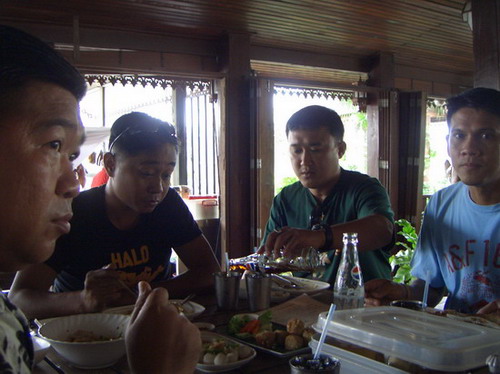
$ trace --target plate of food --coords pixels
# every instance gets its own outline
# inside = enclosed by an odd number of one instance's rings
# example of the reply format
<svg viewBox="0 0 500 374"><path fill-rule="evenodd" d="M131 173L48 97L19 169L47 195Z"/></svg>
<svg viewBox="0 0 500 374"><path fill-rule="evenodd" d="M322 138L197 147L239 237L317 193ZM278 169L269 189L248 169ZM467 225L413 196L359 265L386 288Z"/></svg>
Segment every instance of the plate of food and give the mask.
<svg viewBox="0 0 500 374"><path fill-rule="evenodd" d="M308 343L315 331L311 328L306 328L303 321L296 319L289 320L286 326L271 322L272 316L272 312L269 310L260 315L248 313L234 315L230 320L227 327L221 327L219 331L229 336L235 340L249 345L254 348L282 358L304 353L309 351Z"/></svg>
<svg viewBox="0 0 500 374"><path fill-rule="evenodd" d="M236 369L244 365L255 358L256 352L254 349L247 345L213 332L205 331L201 331L202 347L202 352L200 356L200 360L197 364L196 367L199 371L211 373L218 373Z"/></svg>
<svg viewBox="0 0 500 374"><path fill-rule="evenodd" d="M292 295L309 294L314 294L321 291L329 288L330 284L322 281L305 278L296 277L290 276L280 275L273 278L273 290L284 290Z"/></svg>
<svg viewBox="0 0 500 374"><path fill-rule="evenodd" d="M497 329L500 329L500 313L482 314L469 314L461 313L451 309L439 310L432 308L427 308L426 311L428 313L453 319L461 321L478 325L485 326Z"/></svg>
<svg viewBox="0 0 500 374"><path fill-rule="evenodd" d="M179 305L182 300L173 299L169 301L175 305L176 305L180 313L184 314L190 320L200 315L205 311L205 307L199 304L192 301L186 301L183 305ZM135 305L128 305L106 309L103 313L119 314L128 315L132 314Z"/></svg>

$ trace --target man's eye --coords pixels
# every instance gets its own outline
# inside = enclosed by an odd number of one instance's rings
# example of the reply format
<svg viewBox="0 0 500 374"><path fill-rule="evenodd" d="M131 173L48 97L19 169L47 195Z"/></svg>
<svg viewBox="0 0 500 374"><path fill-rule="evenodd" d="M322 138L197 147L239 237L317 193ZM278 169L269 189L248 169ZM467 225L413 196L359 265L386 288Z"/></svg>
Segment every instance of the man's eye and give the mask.
<svg viewBox="0 0 500 374"><path fill-rule="evenodd" d="M52 141L48 143L49 147L52 147L50 148L54 149L59 152L61 149L61 145L62 145L61 141Z"/></svg>
<svg viewBox="0 0 500 374"><path fill-rule="evenodd" d="M488 133L482 133L481 135L481 139L488 140L494 138L494 134Z"/></svg>
<svg viewBox="0 0 500 374"><path fill-rule="evenodd" d="M457 133L453 134L453 137L456 139L461 139L465 136L464 135L460 133Z"/></svg>
<svg viewBox="0 0 500 374"><path fill-rule="evenodd" d="M80 152L76 152L74 153L69 156L69 160L72 162L76 160L80 154Z"/></svg>
<svg viewBox="0 0 500 374"><path fill-rule="evenodd" d="M167 181L170 180L171 175L167 174L169 175L164 175L163 174L162 179Z"/></svg>

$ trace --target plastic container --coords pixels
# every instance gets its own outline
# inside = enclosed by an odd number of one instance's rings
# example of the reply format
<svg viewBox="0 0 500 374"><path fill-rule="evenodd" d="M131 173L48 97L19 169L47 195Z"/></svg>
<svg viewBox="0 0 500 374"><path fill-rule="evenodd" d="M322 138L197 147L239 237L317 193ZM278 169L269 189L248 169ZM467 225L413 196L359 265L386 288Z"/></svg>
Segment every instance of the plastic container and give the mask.
<svg viewBox="0 0 500 374"><path fill-rule="evenodd" d="M406 374L407 372L401 370L352 352L331 345L325 344L322 349L323 353L333 356L340 361L340 374L361 374L359 373L368 374ZM319 339L319 335L318 335L310 341L309 345L314 352L319 342L315 338Z"/></svg>
<svg viewBox="0 0 500 374"><path fill-rule="evenodd" d="M484 366L488 355L500 352L500 330L459 321L418 311L396 307L388 306L337 311L333 319L328 326L328 335L338 340L349 343L430 369L451 372L464 371ZM321 313L318 317L317 323L313 327L318 332L322 331L326 318L326 313Z"/></svg>
<svg viewBox="0 0 500 374"><path fill-rule="evenodd" d="M185 201L187 205L195 220L219 219L219 209L218 196L214 195L207 195L205 196L189 196Z"/></svg>

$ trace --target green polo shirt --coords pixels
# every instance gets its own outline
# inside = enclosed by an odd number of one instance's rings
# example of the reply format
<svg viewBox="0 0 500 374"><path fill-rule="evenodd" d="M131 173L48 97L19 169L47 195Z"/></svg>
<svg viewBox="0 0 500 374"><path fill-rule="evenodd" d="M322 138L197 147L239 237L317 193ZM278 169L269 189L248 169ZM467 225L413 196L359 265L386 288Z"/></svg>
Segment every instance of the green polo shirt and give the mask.
<svg viewBox="0 0 500 374"><path fill-rule="evenodd" d="M376 178L357 172L342 169L339 180L323 203L323 222L332 225L351 221L375 214L381 214L394 223L393 211L390 206L389 198L385 189ZM284 188L274 199L262 244L264 244L270 232L278 228L286 226L295 228L310 229L310 216L317 203L310 191L302 186L301 182L297 182ZM359 259L364 281L377 278L391 279L391 268L388 260L390 256L389 251L395 243L391 242L386 247L366 252L359 252ZM331 263L326 265L323 280L333 285L341 256L335 256L335 249L327 252Z"/></svg>

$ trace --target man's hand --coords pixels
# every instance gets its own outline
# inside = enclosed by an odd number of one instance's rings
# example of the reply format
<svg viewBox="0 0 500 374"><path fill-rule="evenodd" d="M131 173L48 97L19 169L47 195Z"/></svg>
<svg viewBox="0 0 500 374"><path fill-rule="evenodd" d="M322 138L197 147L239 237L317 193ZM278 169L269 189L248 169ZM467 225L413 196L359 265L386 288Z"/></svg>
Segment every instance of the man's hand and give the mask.
<svg viewBox="0 0 500 374"><path fill-rule="evenodd" d="M396 283L386 279L374 279L365 283L365 306L373 306L388 305L391 301L396 300L403 300L407 298L407 291L405 285Z"/></svg>
<svg viewBox="0 0 500 374"><path fill-rule="evenodd" d="M182 374L193 373L201 351L201 340L199 330L186 318L178 313L177 309L169 303L167 290L161 287L153 289L145 282L139 282L139 294L125 338L129 363L132 372L136 374L141 373L171 373Z"/></svg>
<svg viewBox="0 0 500 374"><path fill-rule="evenodd" d="M309 247L318 248L322 247L325 241L325 233L320 230L317 231L302 229L288 227L284 227L279 230L270 233L266 241L265 246L260 248L258 253L264 253L269 256L274 256L274 258L283 257L294 258L300 256L303 249Z"/></svg>
<svg viewBox="0 0 500 374"><path fill-rule="evenodd" d="M489 303L480 309L478 310L477 314L483 314L500 313L500 299L498 299L494 301Z"/></svg>
<svg viewBox="0 0 500 374"><path fill-rule="evenodd" d="M101 269L90 271L86 274L86 278L84 284L84 288L81 292L83 303L84 312L97 312L101 311L107 307L132 304L136 302L136 297L130 289L120 280L118 272L109 267L106 267Z"/></svg>

